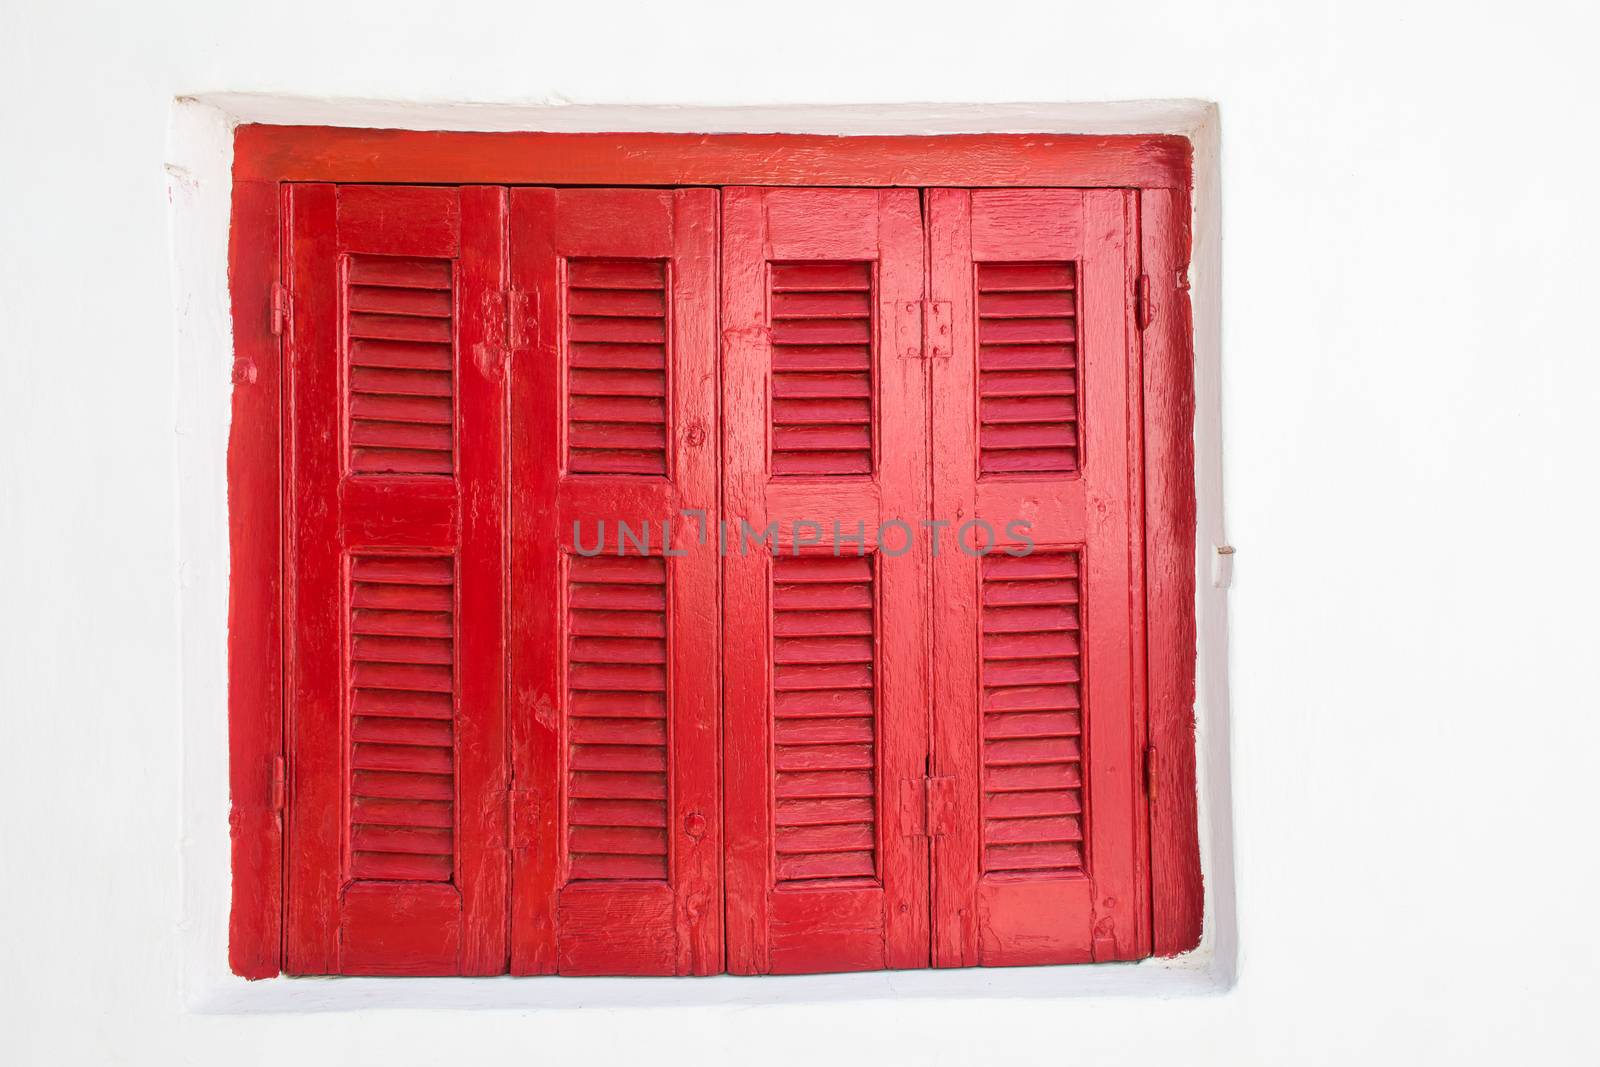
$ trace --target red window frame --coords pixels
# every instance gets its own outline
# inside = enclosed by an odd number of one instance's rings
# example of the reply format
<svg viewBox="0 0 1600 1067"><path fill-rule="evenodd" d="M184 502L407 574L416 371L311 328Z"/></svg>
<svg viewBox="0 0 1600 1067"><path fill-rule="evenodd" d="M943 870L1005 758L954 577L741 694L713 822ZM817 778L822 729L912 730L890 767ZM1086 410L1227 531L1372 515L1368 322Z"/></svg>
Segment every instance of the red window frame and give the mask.
<svg viewBox="0 0 1600 1067"><path fill-rule="evenodd" d="M249 979L276 976L283 965L285 735L283 442L286 386L279 337L282 184L292 182L649 186L1071 187L1138 190L1142 383L1148 715L1147 774L1153 951L1164 957L1190 950L1200 939L1203 903L1197 832L1194 726L1195 656L1195 502L1193 440L1193 351L1187 281L1192 163L1191 143L1177 136L982 135L902 136L484 133L245 125L235 131L229 270L235 350L228 470L230 551L229 674L230 806L233 883L228 955L232 971Z"/></svg>

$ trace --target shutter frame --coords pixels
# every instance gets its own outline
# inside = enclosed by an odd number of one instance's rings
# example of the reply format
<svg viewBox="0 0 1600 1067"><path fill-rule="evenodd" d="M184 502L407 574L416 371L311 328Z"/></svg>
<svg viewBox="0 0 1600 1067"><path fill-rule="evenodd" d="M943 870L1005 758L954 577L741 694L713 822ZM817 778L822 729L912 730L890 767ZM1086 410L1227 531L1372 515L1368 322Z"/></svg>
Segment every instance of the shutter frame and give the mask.
<svg viewBox="0 0 1600 1067"><path fill-rule="evenodd" d="M903 357L920 349L923 249L919 198L913 190L731 189L723 189L724 491L731 545L723 557L726 756L728 967L733 973L792 973L925 966L928 960L926 839L916 837L895 783L923 776L926 769L924 652L920 637L925 617L925 544L895 555L877 543L880 525L889 517L924 514L927 452L924 362ZM867 877L859 858L837 878L788 878L799 871L784 856L772 823L783 768L774 762L773 733L786 720L773 714L773 596L803 519L837 517L839 528L825 531L816 557L834 563L830 545L851 561L859 550L873 555L876 739L871 750L877 878ZM872 479L836 464L804 474L784 475L773 464L767 438L774 419L775 377L796 370L774 354L786 341L772 291L773 267L799 263L833 271L841 264L874 264L871 314ZM742 523L762 532L772 523L780 544L741 551ZM855 760L860 753L835 750L829 758ZM827 513L811 514L825 500Z"/></svg>
<svg viewBox="0 0 1600 1067"><path fill-rule="evenodd" d="M1144 725L1141 646L1143 589L1138 431L1132 422L1141 373L1132 322L1137 256L1135 202L1121 191L935 189L929 191L932 298L952 301L955 352L932 365L934 417L950 434L933 467L936 513L1029 518L1028 545L1007 532L984 561L946 552L934 564L934 595L940 609L933 660L935 700L941 711L933 748L936 772L957 779L952 832L935 842L934 955L939 966L1046 964L1136 958L1149 952L1141 774ZM1043 295L987 302L996 316L1027 312L1023 326L1002 328L998 340L1023 343L1031 361L1042 347L1070 343L1073 449L1087 435L1096 446L1064 463L1053 456L1036 470L1000 470L985 464L984 343L997 339L981 317L986 295L1014 290ZM1019 617L985 624L985 607L1017 568L1048 566L1053 559L1081 565L1079 617ZM985 693L1038 692L1005 687L1031 682L1081 687L1079 719L1049 722L1047 740L985 736L1000 727ZM996 796L1032 796L1056 813L1030 823L1009 798L992 810ZM1071 331L1063 331L1066 286L1040 283L1042 274L1061 280L1072 274ZM1071 710L1052 696L1051 712Z"/></svg>
<svg viewBox="0 0 1600 1067"><path fill-rule="evenodd" d="M465 357L491 335L484 296L499 291L504 194L496 189L308 185L289 190L291 290L288 360L294 382L289 483L295 486L288 523L293 707L289 763L292 835L287 880L286 970L303 974L451 975L496 973L504 968L506 885L503 861L503 602L500 524L503 488L499 369ZM396 439L450 461L372 465L361 462L362 423L345 421L347 391L368 333L417 333L419 325L434 350L429 374L450 379L449 437L417 441L403 428ZM381 266L425 258L434 293L448 270L453 300L351 290L350 265ZM448 599L384 596L392 627L428 628L429 634L371 634L368 596L389 581L419 577ZM376 680L387 694L423 684L437 697L422 720L408 697L376 717L361 691ZM375 304L408 312L351 330L352 316L367 315ZM382 379L361 395L382 398L415 395ZM410 797L405 828L392 801Z"/></svg>
<svg viewBox="0 0 1600 1067"><path fill-rule="evenodd" d="M511 466L520 487L511 518L512 583L527 594L513 602L512 655L515 691L528 694L534 707L513 719L512 757L516 779L529 793L531 822L515 827L514 875L510 968L513 974L707 974L722 970L718 799L716 632L693 621L716 617L714 542L685 540L680 508L714 514L716 397L705 385L715 377L714 259L717 228L714 194L704 190L518 188L511 191L510 237L511 287L539 312L530 325L525 373L512 379L513 409L548 412L553 417L512 423ZM601 646L581 632L587 608L572 599L594 567L625 568L641 556L659 563L646 616L659 608L666 663L649 687L665 697L664 739L641 745L592 746L579 739L597 712L627 710L614 702L602 709L589 696L614 691L574 686L576 666L600 662L600 672L636 669L620 662L642 637L612 633ZM574 427L593 425L573 411L605 396L643 396L660 397L660 432L647 442L586 439L577 451L597 455L596 442L635 457L648 452L649 464L574 461ZM634 789L650 774L645 764L666 776L652 788L650 820L662 824L646 850L639 829L604 820L643 817L642 811L592 803L619 799L606 789ZM660 351L661 368L621 367L606 381L589 374L593 345L652 346ZM593 295L607 271L613 283L628 282L627 296ZM618 519L628 522L634 541L618 560ZM665 552L663 519L674 522L673 553ZM607 530L602 554L590 557L601 520ZM654 357L635 346L625 358ZM638 294L660 291L661 304ZM634 850L597 855L596 848ZM548 605L561 606L553 623Z"/></svg>

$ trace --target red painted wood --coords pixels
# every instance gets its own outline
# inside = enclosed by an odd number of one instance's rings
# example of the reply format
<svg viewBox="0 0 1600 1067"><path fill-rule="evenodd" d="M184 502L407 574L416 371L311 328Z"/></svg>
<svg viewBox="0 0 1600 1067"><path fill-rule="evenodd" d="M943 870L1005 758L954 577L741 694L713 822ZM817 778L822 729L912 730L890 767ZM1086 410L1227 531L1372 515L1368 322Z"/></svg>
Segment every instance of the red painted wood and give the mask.
<svg viewBox="0 0 1600 1067"><path fill-rule="evenodd" d="M292 188L289 200L289 421L290 807L286 969L293 973L498 974L505 964L503 530L505 385L500 305L505 193L493 188L432 189L307 185ZM368 432L398 426L436 427L444 441L399 439L374 461Z"/></svg>
<svg viewBox="0 0 1600 1067"><path fill-rule="evenodd" d="M511 192L510 253L516 319L525 324L512 374L512 521L514 764L512 973L705 974L722 971L718 725L716 543L681 513L698 510L703 530L716 511L716 200L709 191L521 189ZM618 520L638 537L647 523L650 546L618 554ZM605 553L592 553L604 524ZM670 558L662 522L673 526Z"/></svg>
<svg viewBox="0 0 1600 1067"><path fill-rule="evenodd" d="M1126 192L933 190L928 193L932 298L951 303L952 356L933 364L933 424L940 430L933 468L934 514L991 523L1000 554L975 559L950 538L934 563L934 768L953 780L951 824L934 837L934 958L938 966L1036 964L1136 958L1149 952L1140 935L1143 801L1139 771L1144 732L1130 598L1140 590L1139 534L1128 505L1137 434L1137 357L1127 325L1133 279ZM1018 443L995 435L989 418L1016 420L1015 400L1034 397L1022 428L1045 470L1033 473L995 467L985 445ZM1026 536L1006 529L1013 520L1027 520Z"/></svg>
<svg viewBox="0 0 1600 1067"><path fill-rule="evenodd" d="M229 963L235 974L259 979L278 973L281 965L283 825L275 781L275 762L283 753L281 625L280 403L282 392L278 337L272 333L272 292L279 273L279 192L276 183L246 181L234 183L228 266L235 338L231 432L228 456L230 560L229 641L230 830L234 891L229 933Z"/></svg>
<svg viewBox="0 0 1600 1067"><path fill-rule="evenodd" d="M1195 948L1202 932L1204 894L1197 839L1194 714L1196 514L1193 443L1193 351L1187 273L1190 254L1189 203L1186 190L1141 192L1143 268L1150 281L1150 326L1144 333L1144 425L1146 454L1145 503L1145 548L1148 573L1148 637L1151 725L1156 790L1150 821L1154 952L1167 957Z"/></svg>
<svg viewBox="0 0 1600 1067"><path fill-rule="evenodd" d="M926 761L926 556L920 540L908 552L898 531L878 543L883 521L925 514L927 472L926 373L918 337L924 269L919 200L911 191L732 189L723 191L724 497L731 546L724 560L728 967L734 973L785 973L927 966L927 844L912 806L900 803L907 786L920 787ZM834 346L806 350L829 369L859 356L858 265L865 265L872 284L870 375L872 474L786 475L770 458L786 439L768 436L778 401L856 394L866 378L808 369L789 343L801 341L788 319L803 320L806 300L850 310L842 320L812 309ZM824 524L812 555L794 556L796 526L806 520ZM778 543L739 548L744 524L759 532L776 523ZM865 556L842 538L864 532ZM785 265L834 264L832 271ZM827 820L831 836L810 828Z"/></svg>
<svg viewBox="0 0 1600 1067"><path fill-rule="evenodd" d="M235 131L235 180L598 185L677 185L1046 186L1188 188L1192 149L1186 138L1163 135L1109 135L997 134L925 136L840 136L777 134L731 134L448 132L246 124Z"/></svg>
<svg viewBox="0 0 1600 1067"><path fill-rule="evenodd" d="M547 606L568 596L568 577L534 535L575 515L648 515L663 495L639 478L574 476L585 463L656 472L717 432L715 366L705 362L695 386L678 374L676 422L638 398L614 400L632 381L625 367L596 376L564 401L550 361L533 360L507 398L503 351L550 352L568 330L587 328L568 316L559 325L538 285L518 283L508 309L521 332L538 336L501 337L504 314L497 271L518 254L494 221L509 195L521 217L511 244L539 245L536 231L558 225L541 192L387 187L343 198L332 186L285 186L286 280L293 291L288 327L291 366L282 370L271 329L276 180L515 181L579 183L1080 185L1142 188L1139 194L1106 194L1120 199L1123 331L1137 336L1132 293L1141 272L1151 277L1143 369L1130 360L1126 420L1143 425L1147 456L1128 453L1121 501L1107 483L1112 510L1136 537L1148 508L1146 597L1128 601L1125 632L1138 633L1148 611L1148 665L1131 643L1126 697L1136 719L1147 689L1156 788L1148 823L1136 817L1126 839L1135 866L1149 856L1153 888L1139 868L1129 895L1096 904L1088 956L1183 952L1200 938L1201 886L1194 823L1192 370L1186 297L1188 142L1176 138L977 137L897 138L690 135L417 134L405 132L241 127L236 142L235 220L229 246L237 367L230 443L230 747L235 899L229 961L238 973L487 973L504 969L508 841L516 857L513 966L518 971L706 972L722 969L716 857L722 849L714 761L690 760L672 771L685 784L671 806L696 846L674 839L673 893L645 892L618 903L602 881L568 885L567 843L587 848L642 841L638 828L569 826L569 799L550 771L569 759L590 723L563 735L564 645ZM770 792L786 774L789 781L859 758L858 729L835 723L789 726L782 749L739 739L754 720L737 720L737 691L747 700L771 700L764 640L750 630L771 627L772 583L735 563L727 566L730 816L763 836L757 845L744 833L729 838L729 969L819 970L856 966L924 966L933 935L933 958L941 963L1018 961L1007 946L1025 940L1035 957L1079 938L1031 925L1040 913L1060 913L1051 891L969 885L982 855L983 827L972 823L976 777L959 760L963 736L974 759L977 740L950 712L945 688L962 669L976 676L985 658L974 628L962 661L948 647L949 627L976 610L976 585L951 600L949 569L961 563L941 557L935 588L938 610L935 769L940 776L925 799L918 772L875 782L872 834L896 821L911 835L922 832L923 812L932 810L938 887L916 889L927 838L876 846L906 918L879 925L884 909L847 883L805 894L774 878ZM438 876L441 825L409 829L352 821L385 818L397 801L368 799L346 808L349 753L403 762L426 758L435 725L360 723L352 735L343 693L347 629L354 625L341 551L456 553L460 626L448 645L461 668L459 706L494 709L504 640L494 627L467 626L504 594L485 583L504 569L496 560L511 492L514 588L548 589L539 597L513 597L511 757L523 771L507 786L501 712L461 717L450 741L460 784L476 789L476 802L414 801L434 819L462 820L451 839L451 882ZM949 385L961 350L951 358L875 364L876 422L869 438L877 479L781 477L770 491L766 434L776 425L784 441L805 446L820 432L803 418L855 416L859 405L850 396L770 407L764 387L740 382L766 356L764 282L726 271L723 295L761 292L760 314L729 319L725 433L728 518L760 525L770 500L782 500L789 518L839 516L847 530L857 516L888 515L897 449L908 439L890 426L927 399L917 385L934 368L935 488L964 485L947 468L952 449L975 448L970 432L984 413ZM454 262L455 374L444 402L454 406L456 430L447 439L436 429L440 398L356 390L342 376L343 333L366 344L367 329L420 328L391 317L423 306L391 285L365 288L341 308L339 262L346 255L402 255ZM692 198L711 195L658 193L632 222L658 231L669 200L681 230L713 231L695 254L673 262L675 367L688 343L694 360L713 360L717 344L708 307L716 283L714 219ZM1059 475L1063 435L1068 429L1091 478L1100 441L1091 409L1016 425L1055 403L1047 394L1012 395L986 407L990 458L1044 464ZM926 683L909 664L919 639L906 597L921 596L927 584L903 576L931 562L916 555L872 572L873 614L883 685L896 692ZM927 195L933 212L934 292L939 301L940 243L952 243L934 204L942 198L990 200L988 211L969 212L967 241L1004 259L1019 226L1038 243L1067 240L1069 212L1033 213L1015 194L936 191ZM673 709L672 757L707 743L716 748L715 623L710 638L672 643L673 671L705 674L694 709ZM825 862L857 864L861 823L784 830L788 873ZM1099 856L1104 791L1122 797L1122 785L1103 786L1096 775L1120 772L1091 710L1086 753L1090 873L1098 883L1108 861ZM617 233L607 211L566 212L563 223L577 259L626 255L633 237ZM717 569L696 556L671 561L686 577L672 586L674 618L714 619ZM813 252L860 243L860 222L791 211ZM290 799L288 854L274 813L273 759L281 750L280 706L288 705ZM356 846L405 847L379 864L400 880L347 883ZM411 378L429 341L395 338L380 382ZM920 313L881 315L879 346L919 348ZM874 761L919 761L914 728L875 736ZM1101 687L1099 609L1089 610L1077 637L1088 642L1088 684ZM673 930L671 950L621 945L612 926ZM811 198L827 193L732 191L725 268L739 260L732 208L741 197ZM627 727L631 760L662 747L648 724ZM945 498L916 500L908 494L895 511L947 519ZM282 496L290 532L281 571L294 579L279 590L279 484L295 487ZM928 308L930 330L961 318L961 297ZM1064 510L1059 497L1018 501L1049 523ZM779 611L784 626L811 626L805 603ZM974 485L976 512L995 504L992 477ZM674 468L676 498L712 501L715 490L687 495ZM553 640L542 668L528 653L539 640ZM560 499L537 492L542 479L557 477ZM793 299L785 330L810 314ZM906 402L885 413L882 400L896 387ZM1091 588L1101 554L1087 541ZM1118 229L1109 206L1098 215L1107 234ZM493 407L488 419L466 418L467 408ZM1129 589L1145 581L1129 556ZM287 662L279 662L288 617ZM1091 380L1084 395L1105 400ZM1131 898L1130 934L1121 910ZM566 463L569 475L540 474ZM961 848L972 862L949 863ZM611 904L589 907L582 894Z"/></svg>

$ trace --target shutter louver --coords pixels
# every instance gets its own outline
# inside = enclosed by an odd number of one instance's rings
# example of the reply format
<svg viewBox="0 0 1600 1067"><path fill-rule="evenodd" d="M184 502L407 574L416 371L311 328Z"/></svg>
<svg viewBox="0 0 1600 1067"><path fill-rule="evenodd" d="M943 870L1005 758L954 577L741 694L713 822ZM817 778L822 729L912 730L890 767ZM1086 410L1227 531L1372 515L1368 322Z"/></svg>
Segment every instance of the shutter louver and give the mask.
<svg viewBox="0 0 1600 1067"><path fill-rule="evenodd" d="M453 828L454 772L454 563L449 557L356 555L350 561L351 793L351 873L352 878L411 881L451 881L454 868Z"/></svg>
<svg viewBox="0 0 1600 1067"><path fill-rule="evenodd" d="M667 880L667 799L668 795L666 565L660 557L571 557L568 591L568 881L624 879Z"/></svg>
<svg viewBox="0 0 1600 1067"><path fill-rule="evenodd" d="M872 309L872 264L864 262L794 262L771 264L772 424L772 470L775 475L818 475L869 474L872 469L873 322Z"/></svg>
<svg viewBox="0 0 1600 1067"><path fill-rule="evenodd" d="M666 437L667 291L665 261L648 259L569 259L566 274L568 395L567 409L568 469L573 474L636 475L667 475Z"/></svg>
<svg viewBox="0 0 1600 1067"><path fill-rule="evenodd" d="M346 317L348 360L350 470L362 474L450 475L453 471L454 392L453 385L453 267L449 260L354 254L349 256L346 271Z"/></svg>
<svg viewBox="0 0 1600 1067"><path fill-rule="evenodd" d="M982 561L983 866L986 874L1082 871L1083 867L1081 717L1081 634L1078 554L1074 552L1036 552L1026 556L992 555Z"/></svg>
<svg viewBox="0 0 1600 1067"><path fill-rule="evenodd" d="M776 877L778 883L840 878L870 878L876 876L875 643L873 565L868 557L799 556L773 559L774 710Z"/></svg>
<svg viewBox="0 0 1600 1067"><path fill-rule="evenodd" d="M981 474L1070 473L1079 470L1076 268L1072 262L988 263L976 263L980 387L979 464Z"/></svg>

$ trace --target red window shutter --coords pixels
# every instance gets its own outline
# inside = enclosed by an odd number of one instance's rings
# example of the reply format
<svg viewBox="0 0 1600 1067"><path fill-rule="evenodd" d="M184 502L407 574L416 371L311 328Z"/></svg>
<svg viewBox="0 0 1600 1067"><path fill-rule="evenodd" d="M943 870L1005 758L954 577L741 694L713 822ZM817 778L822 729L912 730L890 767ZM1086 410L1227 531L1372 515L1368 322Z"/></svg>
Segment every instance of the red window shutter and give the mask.
<svg viewBox="0 0 1600 1067"><path fill-rule="evenodd" d="M502 375L498 361L468 356L494 346L499 327L489 314L499 293L504 193L490 189L299 185L289 191L291 438L288 472L291 675L287 969L293 973L486 974L504 970L506 883L501 843L504 725L502 657Z"/></svg>
<svg viewBox="0 0 1600 1067"><path fill-rule="evenodd" d="M512 382L511 520L513 603L513 881L511 970L520 974L704 974L722 971L716 643L716 446L716 194L703 190L520 189L511 191L510 247L517 360Z"/></svg>
<svg viewBox="0 0 1600 1067"><path fill-rule="evenodd" d="M1135 958L1149 954L1141 768L1143 720L1138 604L1142 604L1137 413L1138 361L1130 354L1129 317L1134 283L1133 194L1116 191L930 191L929 195L932 298L951 303L953 354L933 365L933 415L942 435L934 463L934 511L939 517L980 516L996 524L996 552L983 558L947 550L934 561L934 763L939 775L954 780L946 829L934 842L934 958L937 966L1040 964ZM1006 531L1002 523L1026 518L1031 529Z"/></svg>
<svg viewBox="0 0 1600 1067"><path fill-rule="evenodd" d="M729 527L724 576L728 963L734 973L785 973L925 966L928 960L927 843L915 803L926 770L925 555L906 531L882 524L924 514L927 455L925 365L918 356L924 260L918 195L914 191L728 189L723 194L724 494ZM819 544L798 555L793 550L796 533ZM770 525L778 544L760 540Z"/></svg>

